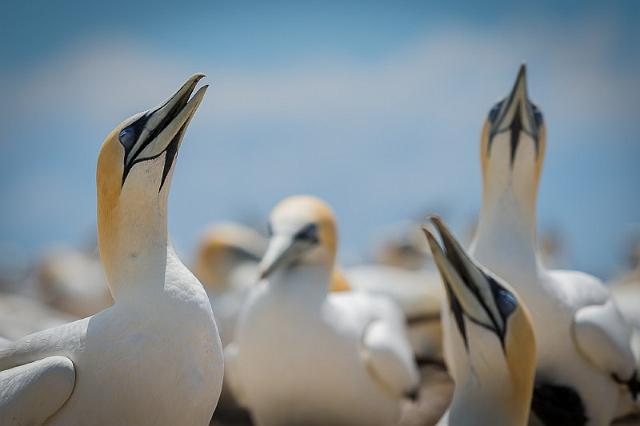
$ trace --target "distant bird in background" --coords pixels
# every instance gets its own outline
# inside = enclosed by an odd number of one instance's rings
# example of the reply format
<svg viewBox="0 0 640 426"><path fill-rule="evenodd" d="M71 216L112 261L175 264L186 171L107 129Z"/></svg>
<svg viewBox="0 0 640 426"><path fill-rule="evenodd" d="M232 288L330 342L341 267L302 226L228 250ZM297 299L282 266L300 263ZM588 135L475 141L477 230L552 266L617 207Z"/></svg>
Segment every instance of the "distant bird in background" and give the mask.
<svg viewBox="0 0 640 426"><path fill-rule="evenodd" d="M176 93L159 107L133 116L116 127L107 137L99 154L96 177L97 189L98 242L107 280L115 300L114 305L90 317L31 335L0 347L0 424L36 424L67 425L75 424L208 425L220 394L223 370L222 348L209 302L203 287L178 258L168 240L167 225L167 201L177 153L188 125L205 94L206 85L191 96L202 75L198 74L188 79Z"/></svg>
<svg viewBox="0 0 640 426"><path fill-rule="evenodd" d="M76 320L77 317L61 312L42 303L34 298L12 293L0 293L0 336L11 341L22 338L26 335L71 322Z"/></svg>
<svg viewBox="0 0 640 426"><path fill-rule="evenodd" d="M447 311L453 318L445 332L451 344L449 353L456 367L452 372L455 385L453 400L448 411L438 424L459 426L485 424L500 426L525 426L528 421L533 391L536 361L535 337L529 313L512 288L507 284L470 258L441 220L433 216L431 221L443 243L442 248L430 230L425 227L425 233L437 264L447 296Z"/></svg>
<svg viewBox="0 0 640 426"><path fill-rule="evenodd" d="M528 307L533 321L538 350L536 383L532 406L536 419L547 425L606 425L623 412L627 397L636 397L640 387L630 344L630 329L606 289L598 279L580 272L548 270L542 265L536 243L536 199L546 142L546 132L542 112L527 98L526 69L522 64L511 93L491 109L485 121L481 136L481 159L483 178L483 201L476 232L470 248L471 255L480 263L510 284ZM459 374L455 359L453 341L445 335L445 354L455 376ZM455 318L447 311L443 313L443 327L450 327Z"/></svg>
<svg viewBox="0 0 640 426"><path fill-rule="evenodd" d="M232 340L239 311L250 290L259 281L259 263L267 247L268 240L256 231L243 225L231 223L225 223L212 226L206 230L202 236L197 250L194 270L195 274L205 287L215 314L216 320L224 347Z"/></svg>
<svg viewBox="0 0 640 426"><path fill-rule="evenodd" d="M79 318L92 315L112 305L113 301L106 282L105 274L97 254L89 253L80 250L69 248L61 248L49 252L42 258L36 268L36 290L40 298L46 303L54 308Z"/></svg>
<svg viewBox="0 0 640 426"><path fill-rule="evenodd" d="M383 297L360 292L329 293L329 287L334 271L337 246L337 231L334 215L325 203L314 197L296 196L280 201L271 214L269 247L261 263L261 276L265 280L253 289L241 313L234 343L226 348L227 375L241 403L249 409L257 425L390 425L398 421L403 397L414 394L419 384L419 375L407 340L403 314L393 302Z"/></svg>
<svg viewBox="0 0 640 426"><path fill-rule="evenodd" d="M409 336L413 350L418 360L428 362L438 362L442 360L440 309L444 296L437 272L434 268L419 224L410 222L389 228L383 235L377 238L382 241L377 243L376 263L354 265L344 269L346 279L352 289L386 296L395 301L403 310L409 329Z"/></svg>
<svg viewBox="0 0 640 426"><path fill-rule="evenodd" d="M429 267L433 267L432 257L428 249L425 245L420 223L412 221L406 221L387 227L382 231L377 233L376 238L374 257L375 262L383 265L410 270L420 270Z"/></svg>
<svg viewBox="0 0 640 426"><path fill-rule="evenodd" d="M640 367L640 242L638 242L631 251L629 258L631 269L623 275L609 283L609 287L614 298L623 315L633 328L632 345L638 366Z"/></svg>

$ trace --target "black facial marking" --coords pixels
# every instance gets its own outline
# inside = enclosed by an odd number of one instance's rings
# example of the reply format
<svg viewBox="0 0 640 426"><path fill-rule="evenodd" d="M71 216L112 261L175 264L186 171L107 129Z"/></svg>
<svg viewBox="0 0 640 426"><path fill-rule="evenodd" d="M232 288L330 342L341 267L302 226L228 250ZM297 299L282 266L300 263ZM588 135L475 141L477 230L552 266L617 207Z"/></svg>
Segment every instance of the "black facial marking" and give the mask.
<svg viewBox="0 0 640 426"><path fill-rule="evenodd" d="M160 121L149 133L146 138L136 145L147 123L152 116L165 108L174 98L169 99L162 105L152 111L148 111L128 126L122 129L119 135L119 140L125 150L122 182L122 186L131 170L137 163L154 159L166 152L165 160L159 192L161 190L177 154L178 147L187 125L188 121L184 124L164 150L158 154L151 157L139 157L140 154L178 115L187 104L196 82L195 81L189 91L185 92L182 96L164 116Z"/></svg>
<svg viewBox="0 0 640 426"><path fill-rule="evenodd" d="M459 255L457 249L447 239L443 239L448 260L456 270L467 288L473 293L475 297L489 317L491 324L485 324L467 314L464 314L475 323L495 332L499 335L501 342L503 341L503 335L500 334L500 328L496 319L492 311L490 310L481 294L479 289L474 282L468 269L467 269L465 260Z"/></svg>
<svg viewBox="0 0 640 426"><path fill-rule="evenodd" d="M488 117L491 129L489 134L489 138L486 155L489 156L493 142L495 136L506 131L510 132L510 165L513 167L521 133L525 133L530 135L534 141L535 147L536 158L538 157L540 146L538 130L543 122L543 116L541 112L533 102L526 101L530 111L523 112L530 116L534 126L532 133L524 129L522 118L521 103L517 107L513 118L508 128L499 131L499 113L504 110L503 114L507 112L511 106L513 99L509 99L509 103L503 110L502 106L506 100L498 102L490 111Z"/></svg>
<svg viewBox="0 0 640 426"><path fill-rule="evenodd" d="M453 313L456 324L461 335L467 352L469 348L468 341L464 319L464 312L461 305L459 301L452 290L448 282L443 277L443 281L444 281L450 308L451 312Z"/></svg>
<svg viewBox="0 0 640 426"><path fill-rule="evenodd" d="M492 109L491 109L489 113L488 118L491 124L495 123L502 106L504 102L504 100L502 100L494 105Z"/></svg>
<svg viewBox="0 0 640 426"><path fill-rule="evenodd" d="M161 182L161 184L158 191L160 192L162 188L176 156L177 155L179 143L183 135L185 130L188 123L186 122L174 137L167 147L165 151L166 153Z"/></svg>
<svg viewBox="0 0 640 426"><path fill-rule="evenodd" d="M318 243L317 226L314 222L306 226L299 231L295 234L294 239L298 241L305 241L313 244Z"/></svg>
<svg viewBox="0 0 640 426"><path fill-rule="evenodd" d="M510 156L510 163L512 168L515 159L515 155L520 138L520 134L523 130L523 127L521 119L520 105L518 105L515 114L514 118L510 126L510 145L511 149Z"/></svg>

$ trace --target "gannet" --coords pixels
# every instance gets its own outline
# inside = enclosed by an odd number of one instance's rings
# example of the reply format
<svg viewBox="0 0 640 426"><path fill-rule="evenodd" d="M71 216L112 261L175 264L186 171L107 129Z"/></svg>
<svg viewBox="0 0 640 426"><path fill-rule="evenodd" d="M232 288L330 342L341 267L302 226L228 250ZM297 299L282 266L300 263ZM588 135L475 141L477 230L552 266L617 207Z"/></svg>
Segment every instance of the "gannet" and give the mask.
<svg viewBox="0 0 640 426"><path fill-rule="evenodd" d="M246 226L233 223L215 224L208 228L203 235L197 250L194 272L196 276L204 285L212 306L224 347L232 340L239 311L250 290L259 280L259 263L266 250L268 241L260 233ZM331 291L348 291L350 288L341 270L336 268L332 277L331 286Z"/></svg>
<svg viewBox="0 0 640 426"><path fill-rule="evenodd" d="M413 351L419 360L430 361L441 361L442 357L441 338L440 309L444 296L439 280L437 272L429 269L411 270L378 264L362 264L343 269L351 290L379 295L390 298L402 309L408 328L409 337Z"/></svg>
<svg viewBox="0 0 640 426"><path fill-rule="evenodd" d="M535 216L537 189L545 150L546 134L542 113L527 97L526 68L522 65L511 93L491 109L485 121L481 138L481 160L483 176L483 200L476 232L469 252L480 263L511 284L530 310L537 342L537 375L532 408L535 415L543 424L583 425L608 425L616 414L622 394L630 392L635 396L640 388L629 343L630 331L606 289L598 279L580 272L547 270L540 261L536 246L536 225ZM453 356L450 339L445 335L445 354L449 363ZM443 328L452 320L447 312L443 312Z"/></svg>
<svg viewBox="0 0 640 426"><path fill-rule="evenodd" d="M238 314L250 289L258 282L259 273L258 268L260 260L266 250L267 240L255 230L239 224L224 223L212 226L204 232L198 247L194 269L195 274L204 285L212 306L224 347L232 340Z"/></svg>
<svg viewBox="0 0 640 426"><path fill-rule="evenodd" d="M417 390L419 375L407 340L402 312L389 299L360 292L328 293L335 262L337 245L337 233L334 215L324 202L310 196L293 196L279 203L272 212L270 223L271 235L267 251L261 263L261 275L264 280L253 289L242 311L236 331L235 342L226 349L227 373L240 400L251 412L257 425L391 425L399 419L402 397Z"/></svg>
<svg viewBox="0 0 640 426"><path fill-rule="evenodd" d="M0 293L0 336L10 340L15 340L23 337L29 334L71 322L77 320L77 317L72 316L52 308L31 297L23 295L8 293Z"/></svg>
<svg viewBox="0 0 640 426"><path fill-rule="evenodd" d="M99 155L97 169L97 205L99 250L109 286L115 301L114 305L90 317L28 336L0 349L0 424L30 424L73 425L77 424L208 425L220 392L223 370L222 348L209 302L203 287L178 258L167 238L167 201L175 158L187 126L204 96L207 86L202 87L189 99L202 75L198 74L188 79L172 97L157 108L135 115L118 126L107 136Z"/></svg>
<svg viewBox="0 0 640 426"><path fill-rule="evenodd" d="M37 282L36 281L38 295L43 301L54 308L80 318L92 315L110 306L113 301L107 285L103 269L97 254L70 248L58 248L47 253L40 261L36 268Z"/></svg>
<svg viewBox="0 0 640 426"><path fill-rule="evenodd" d="M452 371L455 388L451 406L439 424L464 425L489 424L499 426L515 426L527 424L533 390L536 360L535 338L529 313L512 288L506 283L470 258L441 220L433 216L432 222L443 243L443 250L430 230L424 229L447 294L447 313L454 318L444 331L451 344L449 353L456 368Z"/></svg>
<svg viewBox="0 0 640 426"><path fill-rule="evenodd" d="M377 262L354 265L344 269L345 278L353 290L383 295L392 299L403 311L407 320L409 337L414 352L418 360L427 362L442 361L440 309L444 296L438 274L433 267L428 250L424 245L424 238L418 224L406 223L392 228L388 233L395 237L387 236L384 244L378 243L379 248Z"/></svg>

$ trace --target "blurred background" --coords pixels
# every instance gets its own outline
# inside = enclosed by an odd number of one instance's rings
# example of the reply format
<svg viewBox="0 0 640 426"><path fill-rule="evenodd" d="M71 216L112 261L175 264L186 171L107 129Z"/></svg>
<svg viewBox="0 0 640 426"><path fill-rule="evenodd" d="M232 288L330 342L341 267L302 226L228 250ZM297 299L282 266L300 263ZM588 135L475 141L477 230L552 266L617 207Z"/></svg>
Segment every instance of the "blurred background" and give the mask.
<svg viewBox="0 0 640 426"><path fill-rule="evenodd" d="M180 153L170 199L169 233L185 260L192 259L201 230L214 221L238 221L262 227L273 204L289 194L312 193L332 204L340 222L342 263L353 263L370 256L375 235L397 222L421 219L428 211L443 214L461 236L469 232L481 202L479 134L484 117L495 101L508 94L521 61L528 63L530 95L546 115L548 143L538 202L539 229L562 249L561 266L578 268L608 280L626 268L626 255L640 234L640 2L630 1L447 2L409 1L351 2L311 1L269 1L135 2L115 0L107 2L56 1L4 2L0 16L0 149L0 270L3 280L19 282L41 256L53 247L95 247L95 164L102 139L122 119L160 103L194 72L205 72L212 87L190 127Z"/></svg>

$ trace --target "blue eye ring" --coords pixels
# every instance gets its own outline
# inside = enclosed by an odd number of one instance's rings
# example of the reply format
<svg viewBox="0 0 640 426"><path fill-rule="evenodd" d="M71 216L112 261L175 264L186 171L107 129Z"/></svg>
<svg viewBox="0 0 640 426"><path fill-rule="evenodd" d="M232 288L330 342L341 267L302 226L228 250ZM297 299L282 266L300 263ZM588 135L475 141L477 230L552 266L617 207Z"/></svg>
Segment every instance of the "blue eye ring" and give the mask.
<svg viewBox="0 0 640 426"><path fill-rule="evenodd" d="M488 118L491 123L493 123L496 121L498 114L499 113L503 103L504 103L504 99L495 104L490 111L488 115Z"/></svg>
<svg viewBox="0 0 640 426"><path fill-rule="evenodd" d="M126 128L122 129L119 135L119 141L128 152L132 148L135 143L137 138L135 130L131 126Z"/></svg>
<svg viewBox="0 0 640 426"><path fill-rule="evenodd" d="M499 310L504 317L508 317L512 313L513 313L518 306L518 302L514 295L510 292L504 288L500 288L497 292L496 297L496 303Z"/></svg>

